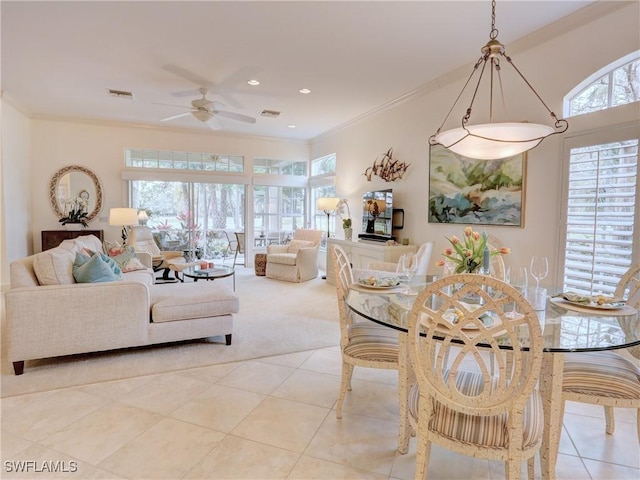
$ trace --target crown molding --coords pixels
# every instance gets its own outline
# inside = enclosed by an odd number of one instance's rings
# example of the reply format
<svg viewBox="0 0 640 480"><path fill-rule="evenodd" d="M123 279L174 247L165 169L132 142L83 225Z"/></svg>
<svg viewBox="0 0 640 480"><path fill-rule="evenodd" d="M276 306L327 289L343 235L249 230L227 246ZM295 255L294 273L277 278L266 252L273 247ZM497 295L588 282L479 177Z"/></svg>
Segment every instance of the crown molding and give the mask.
<svg viewBox="0 0 640 480"><path fill-rule="evenodd" d="M570 31L588 24L616 11L634 4L638 4L638 0L613 1L599 0L577 11L539 29L509 44L508 49L511 55L524 52L560 36ZM366 112L311 139L311 144L326 138L377 114L395 107L411 100L415 100L428 94L444 86L465 78L469 75L469 67L475 59L471 59L469 63L438 77L422 86L415 89L380 106Z"/></svg>

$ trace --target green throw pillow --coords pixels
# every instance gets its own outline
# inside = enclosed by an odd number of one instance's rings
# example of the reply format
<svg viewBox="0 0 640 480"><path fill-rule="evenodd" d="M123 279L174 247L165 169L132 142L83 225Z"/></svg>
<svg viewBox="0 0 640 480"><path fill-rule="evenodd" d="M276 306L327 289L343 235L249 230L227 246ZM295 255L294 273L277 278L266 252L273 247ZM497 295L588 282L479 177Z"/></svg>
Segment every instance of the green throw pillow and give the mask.
<svg viewBox="0 0 640 480"><path fill-rule="evenodd" d="M111 259L112 264L105 260L107 257L102 254L96 254L85 261L86 255L80 254L76 254L76 261L73 267L73 275L77 283L93 283L114 281L122 279L122 274L118 266Z"/></svg>

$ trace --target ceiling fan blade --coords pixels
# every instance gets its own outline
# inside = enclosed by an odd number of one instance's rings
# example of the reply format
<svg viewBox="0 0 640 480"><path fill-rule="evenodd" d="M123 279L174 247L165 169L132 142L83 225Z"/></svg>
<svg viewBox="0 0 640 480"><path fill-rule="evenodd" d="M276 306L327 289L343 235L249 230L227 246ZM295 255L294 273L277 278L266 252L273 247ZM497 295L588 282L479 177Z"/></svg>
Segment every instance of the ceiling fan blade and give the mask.
<svg viewBox="0 0 640 480"><path fill-rule="evenodd" d="M159 103L152 103L155 105L168 106L176 108L182 108L192 109L194 108L190 106L180 105L169 104Z"/></svg>
<svg viewBox="0 0 640 480"><path fill-rule="evenodd" d="M255 124L256 120L255 118L240 114L221 110L214 110L212 113L221 117L239 121L247 123Z"/></svg>
<svg viewBox="0 0 640 480"><path fill-rule="evenodd" d="M167 64L162 67L164 70L174 74L182 78L190 81L202 87L209 89L215 85L208 80L202 77L197 74L179 66L171 64Z"/></svg>
<svg viewBox="0 0 640 480"><path fill-rule="evenodd" d="M160 120L161 121L168 121L183 117L190 115L191 115L191 112L185 112L187 113L183 113L167 117Z"/></svg>
<svg viewBox="0 0 640 480"><path fill-rule="evenodd" d="M223 128L220 122L219 122L215 117L208 121L209 122L204 122L206 126L215 131L220 130L224 129Z"/></svg>

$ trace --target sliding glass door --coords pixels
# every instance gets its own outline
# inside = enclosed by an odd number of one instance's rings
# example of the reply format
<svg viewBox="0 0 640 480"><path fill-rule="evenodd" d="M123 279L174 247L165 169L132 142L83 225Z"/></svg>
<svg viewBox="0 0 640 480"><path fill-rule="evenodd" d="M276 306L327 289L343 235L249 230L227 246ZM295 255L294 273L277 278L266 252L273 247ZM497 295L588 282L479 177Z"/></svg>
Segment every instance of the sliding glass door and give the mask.
<svg viewBox="0 0 640 480"><path fill-rule="evenodd" d="M131 207L146 210L149 216L148 226L152 228L156 240L163 250L179 250L187 252L196 257L215 258L225 258L229 255L230 245L235 242L235 232L244 232L246 205L246 185L232 184L134 180L130 182Z"/></svg>

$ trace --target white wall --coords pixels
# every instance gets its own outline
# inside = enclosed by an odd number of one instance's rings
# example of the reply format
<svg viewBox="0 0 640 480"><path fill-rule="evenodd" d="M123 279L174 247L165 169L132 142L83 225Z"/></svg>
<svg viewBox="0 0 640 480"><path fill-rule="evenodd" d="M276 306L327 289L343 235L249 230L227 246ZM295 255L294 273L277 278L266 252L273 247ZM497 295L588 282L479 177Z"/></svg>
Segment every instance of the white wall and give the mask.
<svg viewBox="0 0 640 480"><path fill-rule="evenodd" d="M29 118L2 98L1 109L2 123L1 127L2 139L1 153L2 157L0 176L2 188L2 193L0 204L2 211L2 216L0 224L0 247L1 281L3 289L9 284L8 266L11 260L31 254L31 240L32 234L31 225L32 215L31 176L32 172L31 163L31 131Z"/></svg>
<svg viewBox="0 0 640 480"><path fill-rule="evenodd" d="M81 165L93 171L100 180L103 191L103 204L101 212L90 224L90 228L103 229L107 240L119 240L120 228L107 225L109 208L125 206L126 197L125 183L121 180L121 172L124 167L124 153L126 148L139 148L157 150L204 152L244 156L246 168L251 168L253 157L260 156L282 159L308 160L309 148L306 142L281 141L272 139L243 137L208 132L198 133L142 127L110 125L35 118L32 122L32 154L33 170L39 173L32 177L30 186L33 193L33 251L40 251L41 247L39 232L43 230L61 228L49 202L48 193L49 182L57 170L67 165Z"/></svg>
<svg viewBox="0 0 640 480"><path fill-rule="evenodd" d="M477 57L475 46L470 44L469 64L453 83L449 80L453 74L438 82L446 87L425 89L423 96L415 96L391 108L374 114L337 131L314 140L311 144L311 157L316 158L331 153L337 153L337 191L339 196L348 198L353 219L359 219L361 214L361 194L365 191L381 188L394 188L394 205L405 209L405 229L397 233L399 237L410 237L411 243L419 244L429 240L436 241L436 246L429 272L436 273L435 261L440 258L440 252L449 245L444 237L462 233L464 226L427 223L429 164L428 139L438 128L452 104ZM561 117L563 96L590 74L623 56L640 49L640 4L634 3L606 15L595 15L585 20L584 15L578 18L582 25L571 29L561 25L555 25L529 39L528 49L525 38L515 50L506 45L506 51L553 111ZM486 227L487 232L501 239L504 245L513 248L512 255L505 260L512 265L526 265L534 253L548 256L551 261L548 285L558 282L555 261L559 246L563 137L558 135L546 140L529 154L528 160L524 227ZM411 164L402 180L390 184L378 179L367 182L362 172L392 146L396 157ZM512 112L528 112L531 105L540 109L533 101L526 105L508 105ZM617 119L621 123L639 117L637 107L631 117ZM527 119L548 123L542 108L543 117ZM354 234L360 233L358 222L354 221ZM578 122L587 130L595 126ZM571 127L565 136L577 134Z"/></svg>

